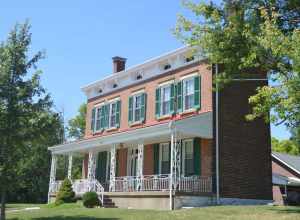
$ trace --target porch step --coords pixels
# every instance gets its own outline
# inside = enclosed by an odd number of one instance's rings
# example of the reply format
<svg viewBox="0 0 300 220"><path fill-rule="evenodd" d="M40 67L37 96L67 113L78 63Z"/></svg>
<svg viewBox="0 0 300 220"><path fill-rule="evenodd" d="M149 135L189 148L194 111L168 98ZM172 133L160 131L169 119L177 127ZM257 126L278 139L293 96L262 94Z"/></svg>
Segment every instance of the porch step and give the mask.
<svg viewBox="0 0 300 220"><path fill-rule="evenodd" d="M109 196L105 195L104 194L103 201L104 199L102 206L102 207L107 208L117 208L117 206L115 206L115 204Z"/></svg>

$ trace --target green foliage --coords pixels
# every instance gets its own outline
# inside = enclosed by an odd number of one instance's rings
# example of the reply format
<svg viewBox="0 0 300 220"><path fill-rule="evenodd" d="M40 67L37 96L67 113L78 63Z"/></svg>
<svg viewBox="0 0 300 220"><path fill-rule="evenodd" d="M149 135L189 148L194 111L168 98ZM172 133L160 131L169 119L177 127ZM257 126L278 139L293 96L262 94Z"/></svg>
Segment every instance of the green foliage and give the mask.
<svg viewBox="0 0 300 220"><path fill-rule="evenodd" d="M88 208L92 208L96 206L99 206L100 204L100 202L98 196L96 192L87 192L83 195L82 200L83 198L83 205Z"/></svg>
<svg viewBox="0 0 300 220"><path fill-rule="evenodd" d="M272 150L277 152L290 154L293 155L300 155L300 148L291 140L281 140L281 141L273 137L272 136L272 141L271 139L272 145Z"/></svg>
<svg viewBox="0 0 300 220"><path fill-rule="evenodd" d="M75 192L73 190L71 181L69 179L65 179L62 184L60 188L58 193L57 194L55 204L58 205L65 203L71 203L76 201L75 198Z"/></svg>
<svg viewBox="0 0 300 220"><path fill-rule="evenodd" d="M257 94L251 97L249 101L253 106L253 112L247 116L248 121L262 116L266 121L270 121L276 124L285 123L286 127L293 128L299 127L300 121L300 29L300 1L286 1L276 0L272 1L254 0L228 1L224 0L220 6L213 3L194 3L190 1L184 1L184 6L191 11L194 16L189 16L189 18L179 15L177 24L174 32L178 38L185 43L195 47L195 53L205 54L211 64L221 64L220 72L215 80L221 88L236 78L242 78L257 77L257 73L267 73L270 81L272 82L270 86L265 86L257 89ZM269 113L272 108L272 111L271 118Z"/></svg>
<svg viewBox="0 0 300 220"><path fill-rule="evenodd" d="M57 115L51 111L52 103L50 97L45 90L40 84L40 79L41 71L36 69L38 61L43 57L44 53L40 51L35 54L30 51L31 40L30 25L26 23L22 25L16 25L9 35L7 39L0 44L0 191L2 198L1 215L1 219L5 219L5 213L4 208L7 195L15 190L20 182L26 184L22 179L28 175L36 176L37 174L29 173L25 174L29 163L27 163L27 156L31 154L33 155L40 150L45 153L45 149L40 149L48 147L44 144L50 143L51 137L47 137L46 130L52 126L52 123L56 123ZM50 157L46 156L42 159L35 162L35 167L48 161ZM47 171L40 176L46 179ZM56 136L52 141L56 143ZM38 187L40 182L36 183L36 187ZM44 165L42 169L47 169ZM40 188L44 190L44 186ZM29 156L29 159L34 159ZM52 134L58 130L55 130Z"/></svg>
<svg viewBox="0 0 300 220"><path fill-rule="evenodd" d="M83 138L85 133L86 117L87 106L86 103L82 103L84 104L81 104L78 110L78 114L73 118L69 120L67 129L69 138L75 139L78 140ZM81 178L82 174L82 162L85 156L81 155L77 155L77 156L73 158L72 175L72 179L77 179Z"/></svg>
<svg viewBox="0 0 300 220"><path fill-rule="evenodd" d="M81 104L78 111L78 115L74 117L75 118L69 120L68 125L69 123L67 130L68 128L68 134L70 138L80 139L83 138L85 132L86 116L87 106L84 102L82 105Z"/></svg>

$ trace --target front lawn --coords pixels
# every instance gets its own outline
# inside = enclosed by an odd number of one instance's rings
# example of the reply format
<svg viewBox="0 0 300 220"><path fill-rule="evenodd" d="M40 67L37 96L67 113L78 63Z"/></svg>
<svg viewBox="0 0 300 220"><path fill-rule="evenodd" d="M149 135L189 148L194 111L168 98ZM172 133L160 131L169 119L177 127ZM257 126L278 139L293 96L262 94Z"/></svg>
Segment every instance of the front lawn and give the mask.
<svg viewBox="0 0 300 220"><path fill-rule="evenodd" d="M8 219L13 220L154 220L161 219L165 220L188 219L192 220L196 219L213 220L218 219L249 220L271 220L282 219L289 220L300 219L300 207L283 207L261 206L229 206L209 207L190 209L185 209L173 211L136 210L118 209L106 209L100 208L90 209L84 208L79 204L68 204L57 207L43 205L40 210L23 211L7 213Z"/></svg>

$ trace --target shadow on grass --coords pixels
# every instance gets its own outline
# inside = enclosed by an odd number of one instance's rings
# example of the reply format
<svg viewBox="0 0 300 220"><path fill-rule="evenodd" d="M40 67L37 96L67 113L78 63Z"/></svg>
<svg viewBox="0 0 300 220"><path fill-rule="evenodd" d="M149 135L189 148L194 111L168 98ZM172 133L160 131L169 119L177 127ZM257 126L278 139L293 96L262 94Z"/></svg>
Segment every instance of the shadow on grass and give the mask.
<svg viewBox="0 0 300 220"><path fill-rule="evenodd" d="M298 206L299 207L295 206L291 206L287 208L283 207L284 208L269 208L268 210L275 212L277 212L279 214L300 214L300 207Z"/></svg>
<svg viewBox="0 0 300 220"><path fill-rule="evenodd" d="M106 218L96 217L80 216L53 216L51 217L43 217L33 218L30 220L118 220L118 218ZM21 220L18 218L13 218L10 220Z"/></svg>

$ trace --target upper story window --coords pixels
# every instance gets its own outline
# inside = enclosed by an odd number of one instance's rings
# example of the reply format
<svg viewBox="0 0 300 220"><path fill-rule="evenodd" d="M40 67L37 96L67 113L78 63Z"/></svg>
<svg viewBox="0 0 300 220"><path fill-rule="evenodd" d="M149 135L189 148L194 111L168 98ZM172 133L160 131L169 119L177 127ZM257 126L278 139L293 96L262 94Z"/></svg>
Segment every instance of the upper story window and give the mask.
<svg viewBox="0 0 300 220"><path fill-rule="evenodd" d="M196 109L196 110L200 108L200 104L201 102L200 98L201 92L200 86L201 86L200 76L198 75L194 75L186 77L179 82L177 84L177 112L187 111L189 110Z"/></svg>
<svg viewBox="0 0 300 220"><path fill-rule="evenodd" d="M93 132L99 132L105 130L103 129L118 128L120 125L120 116L121 104L120 100L115 100L108 103L104 103L101 105L93 108L92 111L91 125L91 129Z"/></svg>
<svg viewBox="0 0 300 220"><path fill-rule="evenodd" d="M111 103L110 104L109 120L109 128L115 128L117 124L117 102L113 102Z"/></svg>
<svg viewBox="0 0 300 220"><path fill-rule="evenodd" d="M129 106L128 117L129 124L136 123L144 122L145 118L146 110L146 93L142 92L129 97Z"/></svg>
<svg viewBox="0 0 300 220"><path fill-rule="evenodd" d="M161 86L156 89L156 98L155 113L157 118L164 116L170 115L174 113L175 106L174 105L175 91L175 87L174 83L169 83Z"/></svg>
<svg viewBox="0 0 300 220"><path fill-rule="evenodd" d="M183 109L186 110L190 109L194 107L194 93L195 91L194 86L195 88L194 82L194 78L190 78L183 80Z"/></svg>

